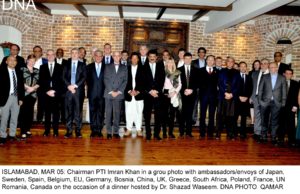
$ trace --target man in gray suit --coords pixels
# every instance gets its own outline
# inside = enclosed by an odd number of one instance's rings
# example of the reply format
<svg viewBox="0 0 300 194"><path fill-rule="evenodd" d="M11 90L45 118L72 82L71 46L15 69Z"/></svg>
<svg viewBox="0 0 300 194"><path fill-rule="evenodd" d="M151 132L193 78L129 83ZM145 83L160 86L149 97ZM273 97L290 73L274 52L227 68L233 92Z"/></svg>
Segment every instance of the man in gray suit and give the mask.
<svg viewBox="0 0 300 194"><path fill-rule="evenodd" d="M262 59L261 62L261 69L258 71L253 72L251 76L252 76L252 82L253 86L252 93L250 100L250 103L252 103L254 107L254 118L255 116L254 123L254 134L253 136L256 141L260 141L261 133L262 129L261 122L261 115L260 108L258 100L258 92L259 86L261 82L261 78L264 77L262 76L269 73L269 60L267 59Z"/></svg>
<svg viewBox="0 0 300 194"><path fill-rule="evenodd" d="M270 63L269 69L271 74L263 75L259 88L258 97L259 95L259 103L261 107L262 123L262 134L261 141L266 143L267 139L267 134L268 130L269 118L270 116L270 126L271 130L272 144L277 144L276 135L279 124L278 123L279 119L279 115L282 107L284 107L286 102L286 81L284 77L278 73L278 67L276 63Z"/></svg>
<svg viewBox="0 0 300 194"><path fill-rule="evenodd" d="M106 66L104 73L104 78L105 92L104 90L105 105L106 119L107 139L112 139L112 132L114 138L120 138L119 134L119 130L120 114L122 102L124 99L124 91L127 83L128 75L127 71L127 67L120 63L121 56L120 52L113 52L113 60L114 62ZM112 116L113 118L113 132L111 127Z"/></svg>

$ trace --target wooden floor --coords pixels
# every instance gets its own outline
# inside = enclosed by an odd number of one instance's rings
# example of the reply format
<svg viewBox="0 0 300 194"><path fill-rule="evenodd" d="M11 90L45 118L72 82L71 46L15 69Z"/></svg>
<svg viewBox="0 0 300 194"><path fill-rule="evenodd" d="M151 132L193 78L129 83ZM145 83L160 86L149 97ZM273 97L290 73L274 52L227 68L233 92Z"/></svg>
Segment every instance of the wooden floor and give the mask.
<svg viewBox="0 0 300 194"><path fill-rule="evenodd" d="M34 136L25 141L15 142L9 142L5 145L0 147L0 164L3 165L67 165L137 165L141 164L146 165L239 165L300 165L300 148L276 147L270 143L264 144L258 144L250 137L246 140L238 140L232 141L226 139L226 134L222 135L221 140L199 139L196 129L194 130L195 139L177 139L175 140L167 139L160 141L153 141L148 142L141 138L123 138L119 140L93 139L89 138L90 131L87 125L83 127L83 139L78 139L74 138L68 139L64 139L65 130L60 130L60 137L56 138L50 137L46 138L42 136L44 130L40 129L32 129L33 135Z"/></svg>

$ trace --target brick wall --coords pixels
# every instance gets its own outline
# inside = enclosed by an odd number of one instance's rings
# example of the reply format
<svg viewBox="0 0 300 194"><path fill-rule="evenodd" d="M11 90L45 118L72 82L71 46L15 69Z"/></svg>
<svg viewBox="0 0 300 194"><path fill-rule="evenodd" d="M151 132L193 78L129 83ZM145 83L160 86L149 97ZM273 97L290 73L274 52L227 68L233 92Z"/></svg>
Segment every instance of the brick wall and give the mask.
<svg viewBox="0 0 300 194"><path fill-rule="evenodd" d="M238 61L244 60L249 64L249 68L254 60L266 57L272 60L273 54L277 49L285 53L292 53L292 61L297 77L300 77L300 30L298 26L300 26L300 17L290 17L268 16L264 15L254 19L254 24L243 24L235 26L213 34L206 34L204 31L206 23L201 21L190 23L189 42L189 49L196 58L198 47L203 46L207 48L208 54L224 57L231 55ZM70 48L82 46L86 47L87 51L87 59L91 59L91 50L96 47L102 49L104 43L109 42L112 44L112 50L122 50L123 46L123 20L117 17L112 17L108 18L100 17L67 16L59 15L49 16L44 14L39 11L4 11L0 8L0 25L9 25L19 29L22 33L22 55L26 56L30 54L34 45L40 45L45 49L62 47L65 51L65 56L69 57ZM283 37L288 37L294 44L288 49L276 45L277 40ZM190 22L182 20L181 22Z"/></svg>

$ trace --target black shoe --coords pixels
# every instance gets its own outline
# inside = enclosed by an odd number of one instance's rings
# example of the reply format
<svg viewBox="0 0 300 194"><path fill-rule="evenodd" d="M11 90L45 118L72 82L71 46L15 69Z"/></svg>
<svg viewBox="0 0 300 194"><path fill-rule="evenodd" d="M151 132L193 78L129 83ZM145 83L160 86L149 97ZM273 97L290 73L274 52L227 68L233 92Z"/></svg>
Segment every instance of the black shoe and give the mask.
<svg viewBox="0 0 300 194"><path fill-rule="evenodd" d="M64 136L64 138L70 138L72 135L72 133L67 132Z"/></svg>
<svg viewBox="0 0 300 194"><path fill-rule="evenodd" d="M278 144L277 140L276 139L272 139L271 141L272 145L273 145L277 146Z"/></svg>
<svg viewBox="0 0 300 194"><path fill-rule="evenodd" d="M103 136L103 135L100 131L98 134L99 139L100 138L104 137Z"/></svg>
<svg viewBox="0 0 300 194"><path fill-rule="evenodd" d="M48 137L49 136L49 132L45 131L43 134L44 137Z"/></svg>
<svg viewBox="0 0 300 194"><path fill-rule="evenodd" d="M158 135L159 136L155 136L154 138L159 141L163 139Z"/></svg>
<svg viewBox="0 0 300 194"><path fill-rule="evenodd" d="M146 140L151 140L151 135L149 136L148 134L146 137Z"/></svg>
<svg viewBox="0 0 300 194"><path fill-rule="evenodd" d="M169 134L169 138L171 139L175 139L176 138L174 134Z"/></svg>
<svg viewBox="0 0 300 194"><path fill-rule="evenodd" d="M19 141L19 139L17 137L13 136L8 136L7 138L10 142Z"/></svg>
<svg viewBox="0 0 300 194"><path fill-rule="evenodd" d="M53 137L58 137L59 136L58 132L55 132L53 135Z"/></svg>
<svg viewBox="0 0 300 194"><path fill-rule="evenodd" d="M119 134L115 134L114 133L113 138L118 139L120 139L121 138Z"/></svg>
<svg viewBox="0 0 300 194"><path fill-rule="evenodd" d="M28 138L32 136L32 133L29 131L26 132L26 137L28 137Z"/></svg>
<svg viewBox="0 0 300 194"><path fill-rule="evenodd" d="M82 138L82 134L80 132L76 132L76 137L78 138Z"/></svg>
<svg viewBox="0 0 300 194"><path fill-rule="evenodd" d="M193 138L194 136L191 134L187 134L187 137Z"/></svg>
<svg viewBox="0 0 300 194"><path fill-rule="evenodd" d="M264 143L263 144L268 142L267 138L265 138L261 137L258 142L260 143Z"/></svg>
<svg viewBox="0 0 300 194"><path fill-rule="evenodd" d="M4 145L6 142L6 138L0 138L0 145Z"/></svg>
<svg viewBox="0 0 300 194"><path fill-rule="evenodd" d="M163 134L163 138L166 139L168 137L167 134Z"/></svg>
<svg viewBox="0 0 300 194"><path fill-rule="evenodd" d="M107 134L107 139L112 139L112 135L111 134Z"/></svg>

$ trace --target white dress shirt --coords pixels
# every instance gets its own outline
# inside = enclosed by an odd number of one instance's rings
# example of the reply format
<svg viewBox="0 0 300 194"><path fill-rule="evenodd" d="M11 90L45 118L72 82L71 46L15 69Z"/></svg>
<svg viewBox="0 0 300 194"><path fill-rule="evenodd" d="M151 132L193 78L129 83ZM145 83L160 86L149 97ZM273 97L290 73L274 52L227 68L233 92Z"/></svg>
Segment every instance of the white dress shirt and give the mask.
<svg viewBox="0 0 300 194"><path fill-rule="evenodd" d="M13 70L15 74L16 81L17 83L17 77L15 69L12 69L7 67L8 69L10 81L10 90L9 95L10 95L14 93L14 89L13 76Z"/></svg>
<svg viewBox="0 0 300 194"><path fill-rule="evenodd" d="M36 61L34 65L35 68L40 69L40 67L42 64L42 58L40 58L37 60Z"/></svg>
<svg viewBox="0 0 300 194"><path fill-rule="evenodd" d="M132 84L133 90L135 88L136 84L135 78L136 78L137 69L137 65L133 66L132 64L131 68L132 78Z"/></svg>
<svg viewBox="0 0 300 194"><path fill-rule="evenodd" d="M56 62L61 65L62 65L63 58L56 58Z"/></svg>
<svg viewBox="0 0 300 194"><path fill-rule="evenodd" d="M157 63L149 63L152 73L153 78L155 78L156 64Z"/></svg>
<svg viewBox="0 0 300 194"><path fill-rule="evenodd" d="M177 65L177 68L179 68L183 66L184 64L184 60L180 60Z"/></svg>

